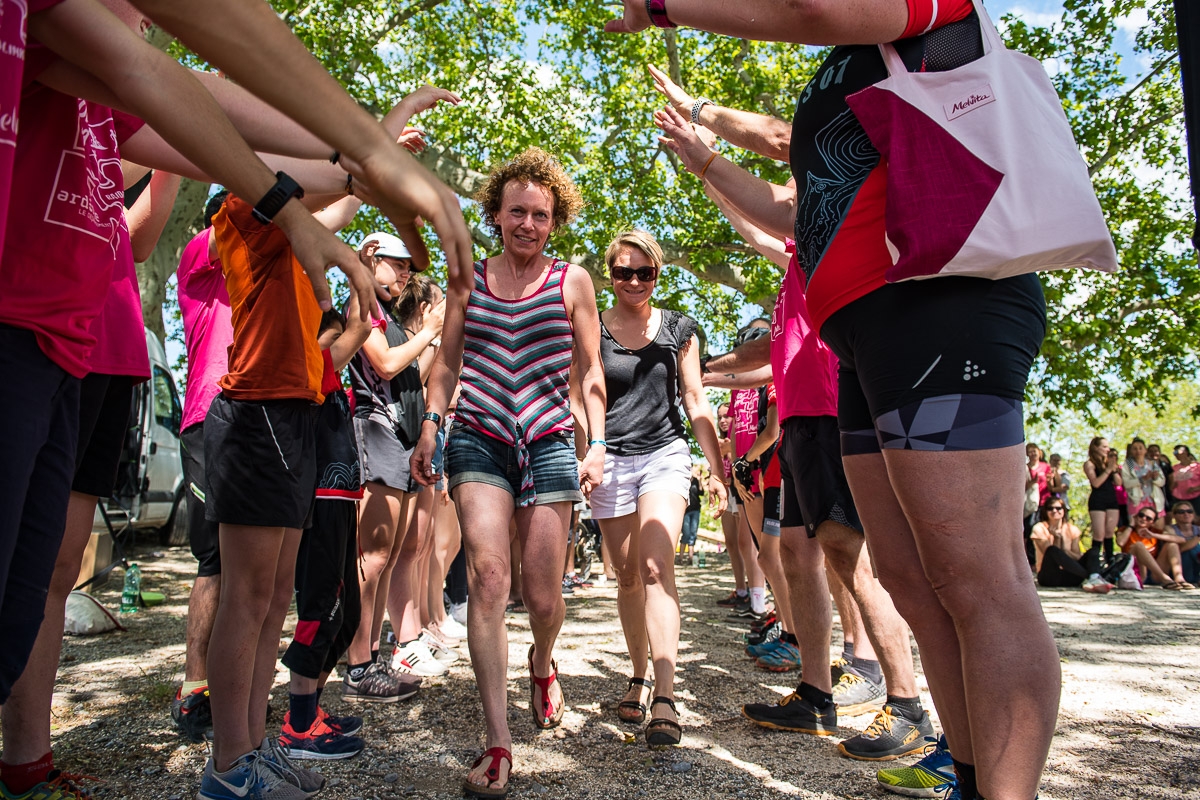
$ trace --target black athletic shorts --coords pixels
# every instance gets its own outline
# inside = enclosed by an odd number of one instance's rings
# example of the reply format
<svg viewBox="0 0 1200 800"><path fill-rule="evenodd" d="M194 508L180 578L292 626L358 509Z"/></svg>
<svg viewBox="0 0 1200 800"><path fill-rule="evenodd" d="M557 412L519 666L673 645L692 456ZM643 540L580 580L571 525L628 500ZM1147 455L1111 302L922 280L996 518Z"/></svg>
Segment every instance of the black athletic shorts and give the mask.
<svg viewBox="0 0 1200 800"><path fill-rule="evenodd" d="M783 434L780 447L781 468L780 527L804 527L810 538L815 536L817 528L828 519L859 532L863 530L847 481L842 462L838 420L831 416L791 417L784 420L782 426Z"/></svg>
<svg viewBox="0 0 1200 800"><path fill-rule="evenodd" d="M996 281L966 277L944 277L888 284L836 311L823 325L819 334L840 359L838 415L844 455L877 452L881 449L956 450L994 449L1024 442L1022 402L1029 372L1046 332L1045 301L1038 276L1029 274Z"/></svg>
<svg viewBox="0 0 1200 800"><path fill-rule="evenodd" d="M285 666L304 677L316 679L324 672L332 671L340 656L347 650L357 628L361 611L357 567L357 503L347 500L321 499L316 502L312 526L304 531L297 557L295 580L297 612L298 619L292 641L282 659Z"/></svg>
<svg viewBox="0 0 1200 800"><path fill-rule="evenodd" d="M72 484L72 491L105 499L113 495L120 459L130 424L134 379L128 376L113 376L90 372L82 379L80 391L79 438L76 453L76 466Z"/></svg>
<svg viewBox="0 0 1200 800"><path fill-rule="evenodd" d="M196 423L182 431L180 437L184 474L184 487L188 516L190 549L198 562L197 577L210 577L221 573L219 542L219 524L208 519L205 514L207 489L205 468L204 423Z"/></svg>
<svg viewBox="0 0 1200 800"><path fill-rule="evenodd" d="M306 400L283 400L256 402L230 400L221 394L214 399L203 424L208 490L206 494L205 511L207 519L220 523L254 526L303 529L310 526L317 479L316 454L316 422L319 406Z"/></svg>

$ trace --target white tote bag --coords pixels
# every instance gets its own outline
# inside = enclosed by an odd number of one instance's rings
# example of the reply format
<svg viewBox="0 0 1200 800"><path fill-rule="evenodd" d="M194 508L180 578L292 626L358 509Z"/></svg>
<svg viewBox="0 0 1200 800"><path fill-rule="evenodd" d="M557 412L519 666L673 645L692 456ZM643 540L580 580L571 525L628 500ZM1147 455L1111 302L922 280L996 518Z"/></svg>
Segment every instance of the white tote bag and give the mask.
<svg viewBox="0 0 1200 800"><path fill-rule="evenodd" d="M950 71L909 73L892 45L879 45L890 77L846 99L887 166L886 236L894 264L885 277L890 282L947 275L963 275L999 279L1035 271L1081 268L1112 272L1118 267L1115 249L1086 168L1055 90L1039 61L1005 47L980 1L975 2L981 25L984 56Z"/></svg>

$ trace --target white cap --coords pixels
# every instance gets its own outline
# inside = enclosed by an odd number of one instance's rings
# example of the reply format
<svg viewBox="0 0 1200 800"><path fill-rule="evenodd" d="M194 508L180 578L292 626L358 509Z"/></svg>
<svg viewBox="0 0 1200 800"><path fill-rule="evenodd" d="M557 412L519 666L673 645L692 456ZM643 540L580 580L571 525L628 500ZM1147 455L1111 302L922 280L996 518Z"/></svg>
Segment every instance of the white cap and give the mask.
<svg viewBox="0 0 1200 800"><path fill-rule="evenodd" d="M390 257L402 259L411 259L411 254L400 238L394 235L383 232L377 232L364 237L363 245L373 241L379 245L375 255L381 257Z"/></svg>

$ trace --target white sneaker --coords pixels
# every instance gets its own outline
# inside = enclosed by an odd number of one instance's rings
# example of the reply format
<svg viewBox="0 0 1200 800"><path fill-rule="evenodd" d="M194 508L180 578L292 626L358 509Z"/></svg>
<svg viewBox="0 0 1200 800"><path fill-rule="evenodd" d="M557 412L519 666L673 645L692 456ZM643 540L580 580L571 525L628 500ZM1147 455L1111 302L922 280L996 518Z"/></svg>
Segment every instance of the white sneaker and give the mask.
<svg viewBox="0 0 1200 800"><path fill-rule="evenodd" d="M390 663L393 670L425 677L432 677L444 675L448 671L448 667L437 659L426 644L418 639L403 646L399 646L394 650Z"/></svg>
<svg viewBox="0 0 1200 800"><path fill-rule="evenodd" d="M452 603L449 607L449 617L464 627L467 625L467 602L457 604ZM462 638L466 635L464 631L463 637L455 637Z"/></svg>
<svg viewBox="0 0 1200 800"><path fill-rule="evenodd" d="M420 635L417 641L424 644L429 650L436 660L447 666L456 662L460 659L460 654L456 650L440 640L426 628Z"/></svg>
<svg viewBox="0 0 1200 800"><path fill-rule="evenodd" d="M1081 588L1086 592L1092 593L1107 594L1113 587L1098 574L1094 574L1084 581Z"/></svg>
<svg viewBox="0 0 1200 800"><path fill-rule="evenodd" d="M467 627L459 622L451 616L447 616L439 625L440 630L447 636L452 638L461 640L467 638Z"/></svg>

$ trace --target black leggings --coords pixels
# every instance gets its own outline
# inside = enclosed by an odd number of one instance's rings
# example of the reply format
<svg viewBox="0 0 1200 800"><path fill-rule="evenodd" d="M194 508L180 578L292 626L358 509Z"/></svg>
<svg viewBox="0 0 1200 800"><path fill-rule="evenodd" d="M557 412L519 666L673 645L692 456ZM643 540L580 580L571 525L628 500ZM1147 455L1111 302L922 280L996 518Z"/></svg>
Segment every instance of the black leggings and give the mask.
<svg viewBox="0 0 1200 800"><path fill-rule="evenodd" d="M1100 572L1098 554L1093 550L1084 553L1078 561L1059 547L1051 545L1046 549L1037 578L1040 585L1044 587L1073 587L1080 586L1088 576Z"/></svg>

